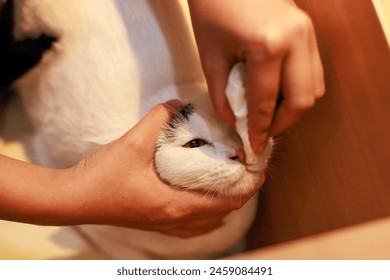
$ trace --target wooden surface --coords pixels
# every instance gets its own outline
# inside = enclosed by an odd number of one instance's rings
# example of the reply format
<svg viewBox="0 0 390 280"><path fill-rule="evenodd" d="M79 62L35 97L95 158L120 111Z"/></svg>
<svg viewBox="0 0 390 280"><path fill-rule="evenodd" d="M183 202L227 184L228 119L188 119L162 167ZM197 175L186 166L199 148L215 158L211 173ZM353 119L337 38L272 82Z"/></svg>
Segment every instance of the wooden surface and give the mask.
<svg viewBox="0 0 390 280"><path fill-rule="evenodd" d="M326 77L327 94L299 125L282 137L261 196L259 212L254 228L250 234L251 248L257 248L290 240L383 217L390 216L390 51L370 0L296 0L297 4L312 17L318 36Z"/></svg>
<svg viewBox="0 0 390 280"><path fill-rule="evenodd" d="M279 260L390 260L390 217L328 232L321 234L300 239L248 252L230 257L230 259L256 259Z"/></svg>

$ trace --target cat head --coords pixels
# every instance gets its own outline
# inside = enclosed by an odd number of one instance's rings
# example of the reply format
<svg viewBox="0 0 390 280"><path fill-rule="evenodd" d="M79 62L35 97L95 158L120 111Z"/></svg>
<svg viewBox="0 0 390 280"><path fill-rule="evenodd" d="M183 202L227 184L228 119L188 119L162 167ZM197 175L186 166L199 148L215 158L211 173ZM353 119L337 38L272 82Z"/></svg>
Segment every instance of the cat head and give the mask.
<svg viewBox="0 0 390 280"><path fill-rule="evenodd" d="M248 193L264 182L267 163L272 151L272 140L269 141L265 150L259 157L258 164L246 166L243 156L243 146L240 138L234 129L220 121L214 114L207 94L194 99L188 103L175 115L158 140L155 156L155 165L160 176L174 186L194 190L201 190L211 195L236 196Z"/></svg>

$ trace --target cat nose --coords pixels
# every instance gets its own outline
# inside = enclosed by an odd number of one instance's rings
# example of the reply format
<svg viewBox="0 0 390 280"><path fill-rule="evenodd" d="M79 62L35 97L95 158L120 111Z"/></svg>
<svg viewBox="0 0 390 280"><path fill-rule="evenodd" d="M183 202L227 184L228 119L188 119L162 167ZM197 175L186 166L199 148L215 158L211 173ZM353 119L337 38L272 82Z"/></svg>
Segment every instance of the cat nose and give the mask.
<svg viewBox="0 0 390 280"><path fill-rule="evenodd" d="M243 149L237 149L234 156L233 156L229 158L233 160L237 160L241 163L245 165L245 153Z"/></svg>

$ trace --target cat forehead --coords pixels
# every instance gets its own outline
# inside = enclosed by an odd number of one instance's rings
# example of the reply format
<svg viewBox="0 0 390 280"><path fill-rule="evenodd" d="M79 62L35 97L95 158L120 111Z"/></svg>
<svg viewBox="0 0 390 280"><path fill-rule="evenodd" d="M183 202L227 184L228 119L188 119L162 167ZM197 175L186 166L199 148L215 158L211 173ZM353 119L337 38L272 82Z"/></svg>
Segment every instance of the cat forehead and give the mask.
<svg viewBox="0 0 390 280"><path fill-rule="evenodd" d="M173 117L167 128L165 132L167 138L182 138L203 137L208 138L206 139L211 140L210 126L213 126L214 119L205 114L200 110L198 110L196 105L189 103L182 107L180 111Z"/></svg>
<svg viewBox="0 0 390 280"><path fill-rule="evenodd" d="M193 114L195 110L194 105L190 103L182 107L180 111L173 117L171 123L170 121L170 126L172 126L172 128L175 128L175 126L181 124L182 122L189 121L190 118Z"/></svg>
<svg viewBox="0 0 390 280"><path fill-rule="evenodd" d="M205 108L195 103L189 103L182 107L182 109L175 115L170 123L166 133L169 138L187 138L187 140L192 140L189 138L201 138L211 143L217 141L227 141L228 138L231 141L237 141L236 136L234 131L215 116L209 108Z"/></svg>

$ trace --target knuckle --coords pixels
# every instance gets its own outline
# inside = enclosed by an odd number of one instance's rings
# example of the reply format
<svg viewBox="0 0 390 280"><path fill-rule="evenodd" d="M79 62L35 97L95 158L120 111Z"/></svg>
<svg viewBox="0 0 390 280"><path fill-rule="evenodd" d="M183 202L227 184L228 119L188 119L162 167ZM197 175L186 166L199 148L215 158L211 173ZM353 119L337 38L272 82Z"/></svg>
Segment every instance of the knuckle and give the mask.
<svg viewBox="0 0 390 280"><path fill-rule="evenodd" d="M267 60L272 60L278 58L289 49L294 42L303 40L313 35L314 33L314 26L310 17L303 11L296 9L290 16L288 21L286 20L281 23L275 24L270 23L269 25L257 27L247 31L243 36L243 48L242 52L244 57L251 56L251 59L257 59L262 61Z"/></svg>
<svg viewBox="0 0 390 280"><path fill-rule="evenodd" d="M290 107L295 110L301 111L305 111L313 107L315 103L315 99L313 98L305 97L307 98L303 98L297 99L290 103Z"/></svg>
<svg viewBox="0 0 390 280"><path fill-rule="evenodd" d="M271 60L278 57L282 54L283 50L286 46L286 37L285 30L283 29L272 26L265 28L261 26L261 27L254 28L246 33L243 37L242 44L242 56L246 58L246 59L263 61L267 60Z"/></svg>
<svg viewBox="0 0 390 280"><path fill-rule="evenodd" d="M264 119L268 120L273 118L274 114L275 106L273 102L267 102L263 101L261 105L256 108L256 114L260 116L263 120Z"/></svg>
<svg viewBox="0 0 390 280"><path fill-rule="evenodd" d="M326 90L324 85L315 91L315 95L316 99L318 99L322 98L325 94Z"/></svg>
<svg viewBox="0 0 390 280"><path fill-rule="evenodd" d="M314 30L313 24L311 19L307 14L302 11L295 15L294 19L289 26L290 28L290 34L292 34L296 36L305 36L305 37L309 34Z"/></svg>
<svg viewBox="0 0 390 280"><path fill-rule="evenodd" d="M297 11L288 23L278 27L262 28L257 28L252 30L247 43L247 49L244 53L260 60L271 60L280 57L289 47L289 46L299 38L306 38L312 34L314 30L313 24L311 19L307 14L302 11Z"/></svg>
<svg viewBox="0 0 390 280"><path fill-rule="evenodd" d="M255 33L252 40L249 45L249 49L248 53L251 53L251 55L260 60L271 60L280 56L283 50L284 45L284 37L282 31L271 28L265 32L263 29L259 29Z"/></svg>

